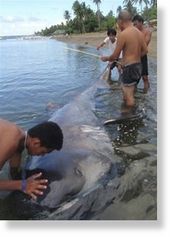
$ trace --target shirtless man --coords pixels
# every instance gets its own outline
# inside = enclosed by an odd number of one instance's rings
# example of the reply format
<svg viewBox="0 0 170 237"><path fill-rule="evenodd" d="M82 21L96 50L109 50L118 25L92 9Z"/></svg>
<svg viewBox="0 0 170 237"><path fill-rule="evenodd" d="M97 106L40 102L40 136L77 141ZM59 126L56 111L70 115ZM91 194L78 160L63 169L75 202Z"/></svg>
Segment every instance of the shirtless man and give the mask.
<svg viewBox="0 0 170 237"><path fill-rule="evenodd" d="M13 177L15 173L19 170L21 161L21 156L24 149L27 148L28 154L33 155L43 155L52 151L56 149L59 150L62 148L63 140L63 136L62 132L60 128L56 123L52 122L45 122L38 125L30 129L29 129L27 133L25 132L19 127L16 124L0 119L0 132L1 136L0 141L0 171L5 163L9 161L11 176ZM38 195L43 195L43 190L47 188L47 182L49 181L41 178L42 173L38 173L26 179L18 180L0 180L0 190L18 190L22 191L30 196L34 199L36 199Z"/></svg>
<svg viewBox="0 0 170 237"><path fill-rule="evenodd" d="M135 15L137 16L134 16L133 21L134 26L141 31L144 36L145 40L145 41L147 45L148 46L151 40L152 33L150 29L149 28L144 26L143 24L144 22L143 18L139 15ZM148 75L148 63L147 54L145 54L142 58L141 56L142 70L142 77L144 84L144 93L148 93L147 92L150 86L149 84Z"/></svg>
<svg viewBox="0 0 170 237"><path fill-rule="evenodd" d="M141 57L147 53L147 47L142 33L135 27L134 27L132 22L130 13L124 10L119 13L119 15L117 21L119 27L121 31L119 35L118 35L116 48L111 56L102 56L101 59L103 61L113 61L119 57L121 50L123 54L122 63L122 72L121 77L123 96L125 102L127 107L133 107L135 104L134 93L136 85L141 77Z"/></svg>

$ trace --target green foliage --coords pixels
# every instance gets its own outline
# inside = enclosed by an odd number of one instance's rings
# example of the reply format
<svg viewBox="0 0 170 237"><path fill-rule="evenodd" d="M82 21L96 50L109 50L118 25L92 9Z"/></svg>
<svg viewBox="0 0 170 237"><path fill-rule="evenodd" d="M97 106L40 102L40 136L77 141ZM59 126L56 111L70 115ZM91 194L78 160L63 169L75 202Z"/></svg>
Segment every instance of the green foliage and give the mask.
<svg viewBox="0 0 170 237"><path fill-rule="evenodd" d="M158 6L154 5L152 7L148 9L146 6L144 9L142 15L145 20L149 21L150 20L157 19L157 7Z"/></svg>
<svg viewBox="0 0 170 237"><path fill-rule="evenodd" d="M113 28L115 25L116 24L116 20L114 16L109 16L107 17L106 18L105 22L108 30L108 28Z"/></svg>
<svg viewBox="0 0 170 237"><path fill-rule="evenodd" d="M128 0L124 0L124 5L125 3L124 8L125 9L132 15L132 17L136 15L137 13L137 8L133 6L133 5L132 1Z"/></svg>
<svg viewBox="0 0 170 237"><path fill-rule="evenodd" d="M64 13L64 17L68 23L69 19L70 21L71 16L69 11L67 10L66 9Z"/></svg>
<svg viewBox="0 0 170 237"><path fill-rule="evenodd" d="M48 28L46 28L38 32L35 32L35 35L49 36L59 34L64 34L81 33L99 31L105 31L109 28L115 27L116 22L115 17L113 14L113 11L109 11L107 15L103 16L99 8L99 6L101 2L101 0L97 1L93 1L97 6L97 10L96 12L92 10L89 6L87 6L85 2L81 3L77 0L72 4L72 9L74 13L73 18L71 15L69 10L65 10L63 14L64 17L66 21L66 23L62 23L60 24L54 25ZM117 14L123 9L125 8L133 15L137 14L137 8L133 5L135 4L143 2L147 5L145 7L143 10L143 14L142 14L145 20L147 19L151 20L157 18L157 1L155 0L150 0L148 5L148 0L138 0L140 1L134 0L124 0L124 6L119 6L117 9Z"/></svg>
<svg viewBox="0 0 170 237"><path fill-rule="evenodd" d="M100 31L101 25L101 20L100 13L101 15L100 8L101 0L94 0L92 1L96 4L97 8L97 13L96 11L98 20L98 27Z"/></svg>

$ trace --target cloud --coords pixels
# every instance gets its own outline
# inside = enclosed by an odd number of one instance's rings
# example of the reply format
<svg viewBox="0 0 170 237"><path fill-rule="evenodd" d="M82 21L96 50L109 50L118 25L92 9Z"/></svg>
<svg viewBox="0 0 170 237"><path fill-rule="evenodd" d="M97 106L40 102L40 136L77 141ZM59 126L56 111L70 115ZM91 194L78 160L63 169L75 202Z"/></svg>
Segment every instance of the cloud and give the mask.
<svg viewBox="0 0 170 237"><path fill-rule="evenodd" d="M17 17L4 17L0 16L0 36L9 35L26 35L33 34L33 33L50 26L52 25L50 21L49 23L47 20L34 17L21 18Z"/></svg>
<svg viewBox="0 0 170 237"><path fill-rule="evenodd" d="M9 35L20 35L33 34L34 32L41 31L41 30L51 26L52 25L57 24L56 20L46 19L36 17L32 16L25 17L15 16L0 16L0 36Z"/></svg>
<svg viewBox="0 0 170 237"><path fill-rule="evenodd" d="M1 24L4 23L9 23L9 24L13 23L17 23L21 22L19 23L26 22L41 22L45 20L43 19L42 19L35 17L31 17L25 18L18 16L5 16L7 17L0 16L0 20Z"/></svg>
<svg viewBox="0 0 170 237"><path fill-rule="evenodd" d="M36 18L38 17L30 17L29 16L28 21L33 22L40 22L44 21L44 19Z"/></svg>
<svg viewBox="0 0 170 237"><path fill-rule="evenodd" d="M25 19L21 17L17 16L5 16L7 17L0 16L0 19L1 23L9 23L24 22L25 20Z"/></svg>

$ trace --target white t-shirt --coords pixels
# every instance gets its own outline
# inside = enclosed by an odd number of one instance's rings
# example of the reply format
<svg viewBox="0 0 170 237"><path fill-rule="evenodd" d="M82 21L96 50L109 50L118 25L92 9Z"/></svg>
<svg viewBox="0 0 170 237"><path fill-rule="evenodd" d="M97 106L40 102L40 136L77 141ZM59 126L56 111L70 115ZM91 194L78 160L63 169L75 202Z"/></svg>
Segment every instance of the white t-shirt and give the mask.
<svg viewBox="0 0 170 237"><path fill-rule="evenodd" d="M116 47L117 39L117 37L114 43L112 43L109 37L106 37L104 41L103 41L107 46L111 52L112 53L113 53ZM119 58L122 58L122 51L119 56Z"/></svg>

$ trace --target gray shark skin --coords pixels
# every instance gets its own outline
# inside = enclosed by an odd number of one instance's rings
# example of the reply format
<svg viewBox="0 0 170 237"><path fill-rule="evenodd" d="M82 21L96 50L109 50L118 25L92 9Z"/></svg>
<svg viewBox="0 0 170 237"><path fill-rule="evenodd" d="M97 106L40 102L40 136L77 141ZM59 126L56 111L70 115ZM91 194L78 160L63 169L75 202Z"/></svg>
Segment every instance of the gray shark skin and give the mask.
<svg viewBox="0 0 170 237"><path fill-rule="evenodd" d="M84 92L71 102L59 110L55 112L50 120L58 123L62 128L64 135L64 144L62 150L58 152L57 151L42 157L33 157L29 163L27 173L28 177L29 176L42 170L43 176L49 180L48 188L42 197L38 197L37 202L33 201L26 195L21 192L13 192L0 206L0 219L24 219L47 220L152 220L156 220L157 216L157 166L156 143L156 105L153 99L156 95L156 62L150 58L149 66L151 71L150 80L152 90L146 96L141 94L136 93L136 98L141 108L145 108L147 113L140 113L134 116L124 117L119 113L121 108L120 89L117 85L108 87L107 80L108 72L103 74L103 80L99 80L96 84ZM127 143L128 130L132 136L132 142ZM117 144L117 136L122 140L122 144ZM110 124L103 125L106 120L112 120ZM5 205L7 205L7 217L5 217ZM119 122L125 122L124 126L119 126ZM135 128L134 125L134 120L137 120ZM109 87L113 90L110 94ZM132 125L135 129L131 131ZM111 140L113 145L112 149Z"/></svg>
<svg viewBox="0 0 170 237"><path fill-rule="evenodd" d="M28 176L32 174L40 171L43 173L43 177L48 179L48 187L43 196L38 198L36 202L31 201L28 196L18 192L13 195L12 199L15 200L15 204L17 215L19 219L87 219L94 213L101 211L117 194L116 192L119 185L119 180L117 176L116 159L114 159L113 150L110 140L102 124L100 124L93 111L94 107L93 102L93 97L97 87L107 87L104 81L100 80L98 83L77 97L74 101L55 112L50 120L59 124L63 131L64 137L64 143L61 151L55 151L42 157L33 157L29 163L27 173Z"/></svg>

